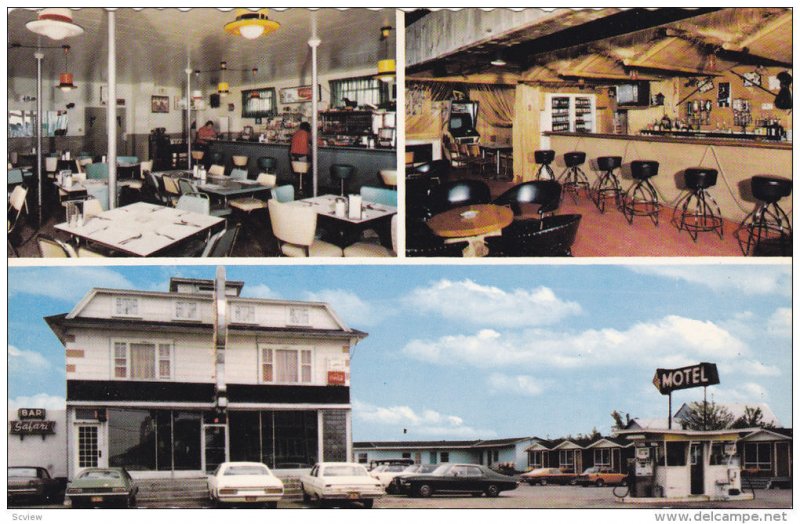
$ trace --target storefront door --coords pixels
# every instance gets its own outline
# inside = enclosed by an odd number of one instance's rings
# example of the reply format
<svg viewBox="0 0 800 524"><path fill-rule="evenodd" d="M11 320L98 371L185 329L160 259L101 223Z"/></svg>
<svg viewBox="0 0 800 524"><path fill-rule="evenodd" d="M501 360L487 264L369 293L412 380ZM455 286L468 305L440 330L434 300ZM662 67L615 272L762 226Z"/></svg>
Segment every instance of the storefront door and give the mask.
<svg viewBox="0 0 800 524"><path fill-rule="evenodd" d="M82 469L90 467L108 467L107 451L105 448L105 441L102 429L99 424L79 424L74 427L74 440L77 444L74 448L74 462L77 466L76 473Z"/></svg>
<svg viewBox="0 0 800 524"><path fill-rule="evenodd" d="M692 443L690 446L691 481L691 494L695 495L704 494L704 471L703 448L703 444L699 443Z"/></svg>
<svg viewBox="0 0 800 524"><path fill-rule="evenodd" d="M210 473L214 471L218 465L228 460L228 443L226 426L221 424L203 425L203 467L205 472Z"/></svg>

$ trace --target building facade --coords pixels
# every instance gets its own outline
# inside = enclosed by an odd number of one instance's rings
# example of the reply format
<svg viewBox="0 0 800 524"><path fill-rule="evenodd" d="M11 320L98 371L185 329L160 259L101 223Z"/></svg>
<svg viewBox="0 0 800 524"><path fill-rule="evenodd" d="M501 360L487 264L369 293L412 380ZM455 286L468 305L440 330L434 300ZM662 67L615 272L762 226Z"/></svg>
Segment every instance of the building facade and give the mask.
<svg viewBox="0 0 800 524"><path fill-rule="evenodd" d="M304 468L322 460L346 460L351 456L350 351L367 334L347 327L327 304L242 298L243 282L226 282L218 276L217 281L172 278L167 292L108 289L92 289L69 313L45 319L65 347L67 387L66 397L67 457L69 478L84 467L125 466L134 476L151 477L205 474L225 460L260 461L275 469Z"/></svg>

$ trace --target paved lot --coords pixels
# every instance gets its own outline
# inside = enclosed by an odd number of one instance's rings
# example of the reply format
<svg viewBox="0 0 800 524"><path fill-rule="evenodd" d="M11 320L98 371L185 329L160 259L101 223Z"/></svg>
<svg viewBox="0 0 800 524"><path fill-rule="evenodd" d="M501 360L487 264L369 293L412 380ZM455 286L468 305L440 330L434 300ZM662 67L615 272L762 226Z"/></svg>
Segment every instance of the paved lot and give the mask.
<svg viewBox="0 0 800 524"><path fill-rule="evenodd" d="M623 504L615 502L611 487L587 488L567 486L535 486L521 485L516 490L502 493L499 497L492 499L484 497L476 498L469 496L435 496L427 499L411 498L403 496L387 495L375 502L375 508L492 508L496 509L507 508L611 508L615 509L636 508L680 508L699 509L703 508L736 509L787 509L792 507L792 490L757 490L755 500L747 501L683 503L664 505ZM281 501L278 508L297 509L310 507L299 501ZM50 509L64 506L37 506L36 509ZM206 505L170 506L173 507L209 507ZM344 504L348 508L360 508L359 504ZM171 507L148 505L143 507Z"/></svg>

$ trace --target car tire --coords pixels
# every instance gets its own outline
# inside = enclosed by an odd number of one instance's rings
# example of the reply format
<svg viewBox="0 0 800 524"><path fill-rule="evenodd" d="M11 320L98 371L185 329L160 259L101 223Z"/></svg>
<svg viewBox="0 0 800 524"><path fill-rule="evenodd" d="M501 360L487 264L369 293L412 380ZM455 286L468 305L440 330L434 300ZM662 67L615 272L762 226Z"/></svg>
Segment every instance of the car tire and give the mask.
<svg viewBox="0 0 800 524"><path fill-rule="evenodd" d="M526 479L526 483L531 486L535 486L536 485L536 481L531 479Z"/></svg>
<svg viewBox="0 0 800 524"><path fill-rule="evenodd" d="M374 502L374 500L372 499L364 499L362 502L363 506L365 509L369 509L373 508Z"/></svg>
<svg viewBox="0 0 800 524"><path fill-rule="evenodd" d="M311 499L309 495L305 490L303 486L301 484L302 501L307 504L311 502Z"/></svg>
<svg viewBox="0 0 800 524"><path fill-rule="evenodd" d="M265 506L266 509L277 509L277 506L278 502L276 501L269 501L271 502L266 502L264 506Z"/></svg>
<svg viewBox="0 0 800 524"><path fill-rule="evenodd" d="M316 505L318 509L323 509L325 506L325 502L321 497L319 494L315 494L314 498L315 504Z"/></svg>
<svg viewBox="0 0 800 524"><path fill-rule="evenodd" d="M137 506L137 502L136 495L135 495L126 501L126 508L129 509L136 508Z"/></svg>
<svg viewBox="0 0 800 524"><path fill-rule="evenodd" d="M541 486L545 486L547 485L547 481L546 479L542 479L539 481L539 485Z"/></svg>
<svg viewBox="0 0 800 524"><path fill-rule="evenodd" d="M603 479L597 479L595 482L595 486L598 487L602 487L606 484L605 483Z"/></svg>
<svg viewBox="0 0 800 524"><path fill-rule="evenodd" d="M485 492L487 497L493 498L498 496L500 491L497 485L491 484L486 488Z"/></svg>
<svg viewBox="0 0 800 524"><path fill-rule="evenodd" d="M428 498L433 494L433 490L431 486L427 484L422 484L415 487L415 491L417 495L422 498Z"/></svg>

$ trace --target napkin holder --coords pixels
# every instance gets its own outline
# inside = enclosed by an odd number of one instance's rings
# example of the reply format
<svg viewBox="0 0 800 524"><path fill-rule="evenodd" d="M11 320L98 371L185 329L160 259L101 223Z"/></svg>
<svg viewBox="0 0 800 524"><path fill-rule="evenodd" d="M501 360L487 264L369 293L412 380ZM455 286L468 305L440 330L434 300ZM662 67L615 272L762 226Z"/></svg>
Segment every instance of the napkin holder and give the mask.
<svg viewBox="0 0 800 524"><path fill-rule="evenodd" d="M337 197L335 201L334 208L334 215L340 218L347 216L347 211L348 203L346 199L342 197Z"/></svg>
<svg viewBox="0 0 800 524"><path fill-rule="evenodd" d="M362 211L361 207L362 203L362 199L361 195L349 195L349 204L348 217L352 220L360 220Z"/></svg>

